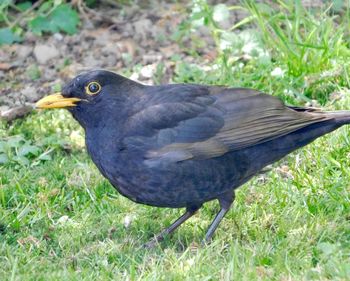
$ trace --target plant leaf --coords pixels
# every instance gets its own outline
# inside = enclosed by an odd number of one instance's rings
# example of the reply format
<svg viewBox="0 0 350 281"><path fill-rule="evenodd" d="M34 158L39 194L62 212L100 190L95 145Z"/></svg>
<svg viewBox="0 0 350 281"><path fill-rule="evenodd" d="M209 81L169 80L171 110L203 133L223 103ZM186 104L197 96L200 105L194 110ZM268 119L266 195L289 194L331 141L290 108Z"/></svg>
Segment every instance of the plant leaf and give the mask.
<svg viewBox="0 0 350 281"><path fill-rule="evenodd" d="M51 24L58 29L59 29L71 35L77 32L77 26L79 22L79 18L77 12L70 7L69 5L65 4L61 4L52 12L51 17Z"/></svg>
<svg viewBox="0 0 350 281"><path fill-rule="evenodd" d="M12 148L17 148L21 146L21 142L24 142L24 138L20 135L15 135L17 136L13 136L7 140L7 145Z"/></svg>
<svg viewBox="0 0 350 281"><path fill-rule="evenodd" d="M70 7L69 5L65 4L59 4L53 11L50 15L46 17L39 15L29 22L29 27L34 34L40 35L44 32L48 32L55 33L61 31L63 31L71 35L77 32L77 26L80 21L77 12Z"/></svg>
<svg viewBox="0 0 350 281"><path fill-rule="evenodd" d="M30 163L30 162L26 157L22 156L16 156L11 159L14 161L15 161L20 164L26 166L24 165L29 165Z"/></svg>
<svg viewBox="0 0 350 281"><path fill-rule="evenodd" d="M18 151L18 156L25 156L29 154L36 155L40 152L40 148L39 147L27 144L26 144L22 146L21 146Z"/></svg>
<svg viewBox="0 0 350 281"><path fill-rule="evenodd" d="M0 31L0 45L9 44L11 44L15 42L20 42L21 40L20 36L19 36L12 31L11 29L7 28L1 28Z"/></svg>
<svg viewBox="0 0 350 281"><path fill-rule="evenodd" d="M38 8L37 14L43 14L47 12L51 9L52 5L51 1L44 1L42 5L40 5L39 10Z"/></svg>
<svg viewBox="0 0 350 281"><path fill-rule="evenodd" d="M29 9L32 5L33 4L29 1L24 1L26 2L18 3L16 6L17 8L23 12L24 11Z"/></svg>
<svg viewBox="0 0 350 281"><path fill-rule="evenodd" d="M53 28L49 20L45 17L41 16L38 16L29 22L29 27L32 31L34 34L41 35L43 31L44 32L55 32L56 30L57 29Z"/></svg>

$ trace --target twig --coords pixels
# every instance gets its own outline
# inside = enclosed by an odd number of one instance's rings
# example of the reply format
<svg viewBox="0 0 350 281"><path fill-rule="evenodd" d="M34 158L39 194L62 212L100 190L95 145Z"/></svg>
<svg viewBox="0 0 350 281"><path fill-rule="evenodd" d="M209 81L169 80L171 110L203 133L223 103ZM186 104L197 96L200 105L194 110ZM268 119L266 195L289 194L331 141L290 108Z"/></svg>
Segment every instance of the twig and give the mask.
<svg viewBox="0 0 350 281"><path fill-rule="evenodd" d="M43 0L40 0L36 2L31 6L32 7L28 9L23 12L9 27L12 28L18 24L21 24L22 21L26 15L27 15L35 9L42 4Z"/></svg>

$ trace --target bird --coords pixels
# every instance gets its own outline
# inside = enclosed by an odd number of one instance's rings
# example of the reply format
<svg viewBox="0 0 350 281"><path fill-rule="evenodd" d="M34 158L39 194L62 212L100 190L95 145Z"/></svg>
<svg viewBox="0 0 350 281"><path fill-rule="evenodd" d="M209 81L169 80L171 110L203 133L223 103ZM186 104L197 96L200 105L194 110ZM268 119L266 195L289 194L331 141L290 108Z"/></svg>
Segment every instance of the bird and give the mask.
<svg viewBox="0 0 350 281"><path fill-rule="evenodd" d="M106 70L94 70L78 75L64 86L61 92L44 97L36 103L37 109L66 108L84 129L87 151L94 163L102 174L115 188L122 195L137 203L158 207L173 208L185 208L184 214L158 234L153 236L147 245L151 246L161 241L197 212L207 201L218 200L220 209L210 225L203 240L206 244L212 240L215 231L233 203L236 189L257 174L266 166L279 160L284 156L326 134L350 122L350 111L324 111L310 107L286 106L279 98L253 89L193 84L172 84L148 86Z"/></svg>

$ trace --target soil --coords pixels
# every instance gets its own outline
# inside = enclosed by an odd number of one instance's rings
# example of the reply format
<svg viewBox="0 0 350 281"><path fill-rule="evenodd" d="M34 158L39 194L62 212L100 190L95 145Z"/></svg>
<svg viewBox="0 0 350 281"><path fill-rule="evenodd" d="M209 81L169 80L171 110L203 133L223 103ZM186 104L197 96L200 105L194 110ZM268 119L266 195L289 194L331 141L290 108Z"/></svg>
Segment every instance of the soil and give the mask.
<svg viewBox="0 0 350 281"><path fill-rule="evenodd" d="M25 115L31 111L35 102L43 96L53 92L67 81L83 71L94 69L106 69L120 73L127 71L130 78L146 84L154 84L153 77L160 62L163 66L161 80L156 83L170 83L174 70L174 62L170 58L176 54L178 61L194 62L195 58L187 52L192 41L181 42L181 47L171 38L178 26L188 15L188 2L168 3L163 1L157 2L150 1L144 8L139 5L108 6L108 4L102 5L93 9L79 12L81 23L78 33L72 36L60 33L38 36L27 31L23 43L0 47L0 117L9 121ZM198 59L202 65L210 63L216 56L213 40L208 30L204 27L194 31L197 37L205 43L200 47L196 46L196 50L200 55ZM228 28L246 15L241 12L233 11L229 21L221 22L223 28ZM235 4L236 0L226 1L226 4ZM137 71L132 67L136 65L140 66ZM142 3L149 1L138 1Z"/></svg>
<svg viewBox="0 0 350 281"><path fill-rule="evenodd" d="M51 93L66 81L72 78L81 72L93 69L106 69L117 72L132 68L137 64L141 66L140 70L131 74L131 78L147 84L153 84L152 77L160 61L164 64L164 74L161 83L168 83L171 79L174 67L169 58L175 54L180 56L181 60L194 60L170 38L186 15L184 4L162 3L142 8L138 6L124 6L120 8L103 6L88 12L84 15L80 12L81 22L79 33L72 36L59 33L41 36L37 36L29 32L25 36L23 43L0 47L0 85L1 89L0 102L0 113L3 118L10 120L23 116L32 110L34 103L43 96ZM207 34L208 44L212 44L211 37Z"/></svg>

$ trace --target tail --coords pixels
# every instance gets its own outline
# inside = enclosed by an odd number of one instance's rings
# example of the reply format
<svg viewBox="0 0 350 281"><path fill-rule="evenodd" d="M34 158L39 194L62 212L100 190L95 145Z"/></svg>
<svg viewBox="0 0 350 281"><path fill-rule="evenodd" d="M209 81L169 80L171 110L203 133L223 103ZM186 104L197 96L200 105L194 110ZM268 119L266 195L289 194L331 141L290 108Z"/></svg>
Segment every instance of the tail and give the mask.
<svg viewBox="0 0 350 281"><path fill-rule="evenodd" d="M345 111L347 110L341 111L323 111L317 108L305 107L287 106L290 108L296 111L301 112L306 112L317 115L321 115L325 116L328 120L330 119L335 121L335 123L340 125L349 124L350 122L350 111Z"/></svg>
<svg viewBox="0 0 350 281"><path fill-rule="evenodd" d="M350 111L333 111L329 112L324 112L328 117L333 118L336 122L336 123L340 125L349 124L350 122Z"/></svg>
<svg viewBox="0 0 350 281"><path fill-rule="evenodd" d="M254 171L257 171L263 168L263 167L280 159L289 153L308 144L318 138L333 131L346 124L350 124L350 111L343 111L327 112L314 109L298 108L292 108L297 111L304 112L308 111L311 114L324 115L324 120L307 126L267 142L251 147L249 153L246 155L250 155L252 163L255 161L256 165L252 166ZM254 160L259 158L259 162Z"/></svg>

